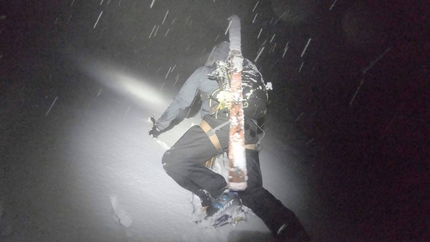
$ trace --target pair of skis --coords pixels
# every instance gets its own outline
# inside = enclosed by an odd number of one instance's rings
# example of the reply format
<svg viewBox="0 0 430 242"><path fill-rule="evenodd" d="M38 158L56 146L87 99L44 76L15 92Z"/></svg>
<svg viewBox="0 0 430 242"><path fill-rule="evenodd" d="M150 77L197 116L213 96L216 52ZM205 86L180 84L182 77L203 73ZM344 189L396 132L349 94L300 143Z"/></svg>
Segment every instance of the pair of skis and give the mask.
<svg viewBox="0 0 430 242"><path fill-rule="evenodd" d="M234 15L229 18L230 24L229 23L230 56L229 60L232 67L229 74L230 78L230 89L233 99L230 111L230 122L229 145L228 155L229 159L229 168L228 183L229 189L237 191L245 190L247 186L247 179L246 162L245 149L244 126L244 115L242 102L243 98L242 91L242 77L241 77L243 66L243 59L241 49L241 32L240 19Z"/></svg>

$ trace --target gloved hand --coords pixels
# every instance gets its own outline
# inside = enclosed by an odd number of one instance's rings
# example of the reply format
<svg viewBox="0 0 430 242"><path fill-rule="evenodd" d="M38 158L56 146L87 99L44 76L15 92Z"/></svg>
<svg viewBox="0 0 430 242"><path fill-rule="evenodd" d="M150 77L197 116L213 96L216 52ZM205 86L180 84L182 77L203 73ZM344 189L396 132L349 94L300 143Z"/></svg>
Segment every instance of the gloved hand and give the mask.
<svg viewBox="0 0 430 242"><path fill-rule="evenodd" d="M149 135L153 137L153 138L157 138L162 132L162 131L158 129L156 121L154 117L152 115L150 118L151 122L152 120L153 125L152 129L149 131Z"/></svg>
<svg viewBox="0 0 430 242"><path fill-rule="evenodd" d="M149 132L149 135L153 137L153 138L157 138L162 132L158 129L156 125L155 124Z"/></svg>

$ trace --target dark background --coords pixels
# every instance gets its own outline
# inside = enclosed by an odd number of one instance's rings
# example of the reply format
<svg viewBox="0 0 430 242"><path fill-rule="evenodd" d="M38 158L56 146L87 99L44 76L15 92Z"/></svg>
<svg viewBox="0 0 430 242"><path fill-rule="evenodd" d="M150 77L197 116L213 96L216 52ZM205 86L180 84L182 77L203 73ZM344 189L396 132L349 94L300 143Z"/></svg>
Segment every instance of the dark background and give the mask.
<svg viewBox="0 0 430 242"><path fill-rule="evenodd" d="M271 104L266 122L267 133L271 136L278 136L282 143L308 157L303 165L314 180L321 200L334 215L350 219L362 233L361 241L424 241L425 231L429 231L429 125L429 21L430 5L424 1L363 1L341 0L336 1L286 0L259 1L251 0L199 0L155 0L153 7L149 7L152 1L111 0L97 1L29 1L20 0L2 4L0 21L1 135L2 152L6 152L10 138L19 135L18 121L41 119L57 96L64 105L80 108L98 93L100 85L81 71L79 60L84 55L113 64L135 73L154 77L154 86L173 94L197 66L201 65L214 45L228 38L224 34L228 24L227 17L235 13L241 18L243 55L255 61L260 49L265 48L256 62L266 81L272 82ZM149 37L155 25L159 26L156 35ZM302 57L302 52L311 37L309 45ZM172 65L176 69L165 77ZM286 45L289 49L282 58ZM100 20L95 24L102 10Z"/></svg>

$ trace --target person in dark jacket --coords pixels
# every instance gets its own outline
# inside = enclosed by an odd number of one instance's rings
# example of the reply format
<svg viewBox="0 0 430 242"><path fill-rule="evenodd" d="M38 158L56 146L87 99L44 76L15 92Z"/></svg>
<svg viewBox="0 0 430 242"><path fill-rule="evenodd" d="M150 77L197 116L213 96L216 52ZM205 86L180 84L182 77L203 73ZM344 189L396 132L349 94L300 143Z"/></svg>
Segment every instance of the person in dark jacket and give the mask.
<svg viewBox="0 0 430 242"><path fill-rule="evenodd" d="M229 54L229 42L222 42L214 48L205 65L196 69L186 81L178 93L153 127L149 134L156 137L170 126L173 120L185 109L191 105L196 95L200 95L202 101L201 108L202 125L192 126L163 156L162 161L163 167L168 175L172 177L179 185L197 195L201 200L202 207L210 207L212 199L216 199L224 193L227 187L225 178L205 166L206 161L228 148L229 138L229 109L218 110L214 114L210 104L213 93L219 88L218 82L207 77L216 69L214 62L218 60L225 61ZM237 192L243 204L252 210L257 216L261 218L274 235L282 241L310 241L305 230L294 213L286 207L268 191L262 185L262 179L259 161L258 149L254 148L259 141L259 128L256 121L246 116L246 110L244 110L245 116L245 144L250 148L246 149L247 173L247 189ZM248 60L244 59L244 69L248 68L252 73L262 79L261 75L253 63ZM216 129L215 136L207 133L208 129ZM265 115L265 110L258 110L261 114ZM216 137L218 144L211 142ZM244 77L244 71L242 72L242 80Z"/></svg>

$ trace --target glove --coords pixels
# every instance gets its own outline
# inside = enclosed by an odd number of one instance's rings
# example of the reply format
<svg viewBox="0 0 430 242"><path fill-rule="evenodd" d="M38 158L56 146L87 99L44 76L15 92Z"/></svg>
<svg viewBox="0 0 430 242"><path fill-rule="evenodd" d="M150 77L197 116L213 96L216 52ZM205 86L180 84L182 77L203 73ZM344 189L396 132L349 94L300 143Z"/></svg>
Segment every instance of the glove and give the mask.
<svg viewBox="0 0 430 242"><path fill-rule="evenodd" d="M149 135L153 137L153 138L157 138L162 132L162 130L161 132L155 124L149 132Z"/></svg>
<svg viewBox="0 0 430 242"><path fill-rule="evenodd" d="M157 138L162 132L162 131L158 129L156 121L154 117L152 115L150 118L151 122L152 120L153 125L152 129L149 131L149 135L153 137L153 138Z"/></svg>

